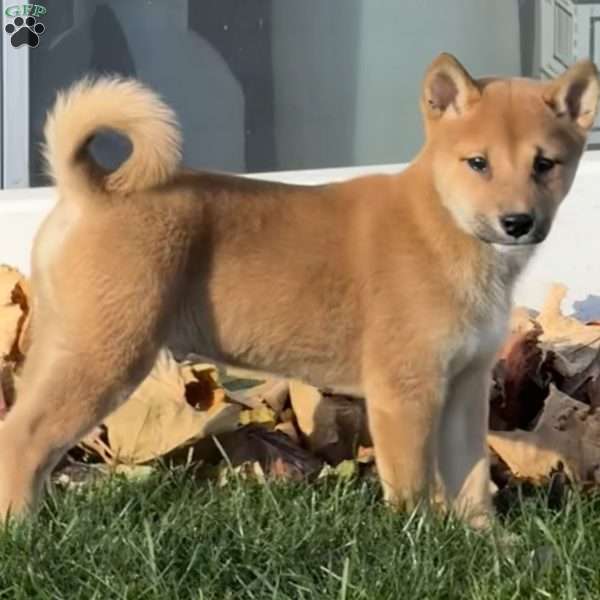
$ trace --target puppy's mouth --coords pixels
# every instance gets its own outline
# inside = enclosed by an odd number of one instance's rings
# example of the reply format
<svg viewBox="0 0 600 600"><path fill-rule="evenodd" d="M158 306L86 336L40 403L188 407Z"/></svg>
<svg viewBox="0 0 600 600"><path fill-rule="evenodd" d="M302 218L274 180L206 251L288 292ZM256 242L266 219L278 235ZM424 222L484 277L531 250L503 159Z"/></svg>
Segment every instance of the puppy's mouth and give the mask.
<svg viewBox="0 0 600 600"><path fill-rule="evenodd" d="M534 246L539 244L545 240L547 236L547 233L541 234L529 234L520 238L515 238L494 233L493 235L489 235L486 233L482 233L476 232L476 235L482 242L495 245L514 246Z"/></svg>

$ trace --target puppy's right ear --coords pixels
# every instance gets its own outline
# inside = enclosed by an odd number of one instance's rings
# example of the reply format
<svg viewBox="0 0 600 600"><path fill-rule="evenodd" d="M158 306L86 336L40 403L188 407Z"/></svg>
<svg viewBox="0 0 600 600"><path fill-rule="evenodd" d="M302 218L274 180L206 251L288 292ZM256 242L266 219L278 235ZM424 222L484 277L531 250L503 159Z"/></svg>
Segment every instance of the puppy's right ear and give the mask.
<svg viewBox="0 0 600 600"><path fill-rule="evenodd" d="M457 59L448 53L441 53L432 63L427 70L423 84L421 104L422 112L427 119L438 119L442 117L449 117L454 118L462 116L475 103L480 99L481 93L477 84Z"/></svg>

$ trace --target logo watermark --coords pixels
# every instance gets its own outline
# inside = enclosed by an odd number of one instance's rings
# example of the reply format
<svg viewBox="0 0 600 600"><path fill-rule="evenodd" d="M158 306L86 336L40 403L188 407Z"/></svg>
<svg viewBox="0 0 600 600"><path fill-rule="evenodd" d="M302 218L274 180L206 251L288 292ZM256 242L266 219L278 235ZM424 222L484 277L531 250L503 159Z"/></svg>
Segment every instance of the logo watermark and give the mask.
<svg viewBox="0 0 600 600"><path fill-rule="evenodd" d="M34 48L39 45L40 37L45 31L45 26L41 23L40 18L47 13L46 7L39 4L17 4L6 7L5 16L13 19L13 23L8 23L5 27L5 32L10 35L11 45L16 48L18 48L24 45Z"/></svg>

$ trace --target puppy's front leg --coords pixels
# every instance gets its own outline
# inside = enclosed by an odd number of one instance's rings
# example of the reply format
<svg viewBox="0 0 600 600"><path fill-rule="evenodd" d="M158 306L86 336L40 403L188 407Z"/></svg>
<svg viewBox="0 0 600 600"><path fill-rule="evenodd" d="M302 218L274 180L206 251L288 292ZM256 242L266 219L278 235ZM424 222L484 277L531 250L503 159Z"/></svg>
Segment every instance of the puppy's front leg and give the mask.
<svg viewBox="0 0 600 600"><path fill-rule="evenodd" d="M383 487L385 500L395 507L410 510L421 500L428 501L433 496L435 481L436 438L440 412L445 392L445 382L436 369L424 369L421 364L417 371L412 364L409 369L402 368L389 371L373 370L365 380L369 426L374 445L378 472Z"/></svg>
<svg viewBox="0 0 600 600"><path fill-rule="evenodd" d="M471 524L477 527L483 527L488 524L491 508L489 462L486 440L489 406L488 401L489 385L491 377L491 361L479 359L452 379L449 385L448 397L443 410L440 424L439 445L439 467L449 503L459 515L466 517Z"/></svg>

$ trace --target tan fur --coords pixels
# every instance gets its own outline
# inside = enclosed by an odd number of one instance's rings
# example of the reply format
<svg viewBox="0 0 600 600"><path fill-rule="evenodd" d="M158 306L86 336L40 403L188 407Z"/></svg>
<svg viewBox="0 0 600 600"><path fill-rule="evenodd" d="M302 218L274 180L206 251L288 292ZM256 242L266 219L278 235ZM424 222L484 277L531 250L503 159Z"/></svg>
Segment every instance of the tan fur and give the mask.
<svg viewBox="0 0 600 600"><path fill-rule="evenodd" d="M581 62L554 83L515 79L473 80L453 57L441 54L425 76L422 102L427 140L417 159L400 175L365 177L342 183L308 187L262 182L228 175L174 171L179 159L179 134L171 111L152 93L136 82L115 80L83 82L59 98L47 124L48 159L58 187L59 201L36 237L32 266L35 301L33 341L17 403L0 431L0 514L17 513L34 504L47 473L70 446L120 404L148 373L161 346L168 344L179 354L194 352L228 364L302 378L316 385L349 390L366 395L370 426L386 500L399 507L411 506L432 493L439 478L446 504L476 524L484 523L490 508L488 462L485 440L490 366L505 332L514 282L538 242L545 238L558 206L570 188L598 100L598 79L592 62ZM133 155L115 173L102 173L87 153L87 141L101 128L116 129L131 137ZM521 239L511 238L498 223L503 214L525 212L535 213L535 228ZM560 160L547 174L533 175L533 163L539 155ZM466 160L478 154L487 157L490 169L476 173Z"/></svg>

